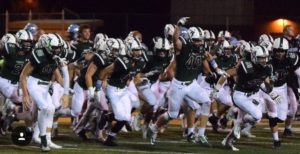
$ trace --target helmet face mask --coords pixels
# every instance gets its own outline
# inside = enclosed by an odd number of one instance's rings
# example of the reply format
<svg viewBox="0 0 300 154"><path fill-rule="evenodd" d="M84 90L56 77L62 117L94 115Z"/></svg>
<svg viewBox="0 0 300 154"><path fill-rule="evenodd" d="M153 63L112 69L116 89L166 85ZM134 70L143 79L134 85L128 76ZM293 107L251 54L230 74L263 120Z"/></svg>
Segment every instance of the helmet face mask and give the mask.
<svg viewBox="0 0 300 154"><path fill-rule="evenodd" d="M282 60L284 60L286 56L287 52L287 50L279 49L273 49L274 58L275 58L281 61Z"/></svg>
<svg viewBox="0 0 300 154"><path fill-rule="evenodd" d="M109 38L109 40L108 38L104 45L104 50L106 54L109 58L115 58L119 56L121 49L121 45L117 40L113 38Z"/></svg>
<svg viewBox="0 0 300 154"><path fill-rule="evenodd" d="M168 39L160 37L157 37L153 38L154 47L153 50L155 54L158 58L164 58L169 56L170 55L171 45L169 40L168 42Z"/></svg>
<svg viewBox="0 0 300 154"><path fill-rule="evenodd" d="M253 63L259 66L265 67L267 64L269 56L269 52L268 51L265 47L261 46L255 46L253 49L253 51L251 59Z"/></svg>
<svg viewBox="0 0 300 154"><path fill-rule="evenodd" d="M33 46L33 41L22 40L20 43L21 47L21 50L25 52L30 52L32 50Z"/></svg>
<svg viewBox="0 0 300 154"><path fill-rule="evenodd" d="M59 56L64 50L64 42L62 38L57 34L50 33L43 37L46 37L40 41L42 41L42 47L44 47L49 55L53 57L54 56Z"/></svg>
<svg viewBox="0 0 300 154"><path fill-rule="evenodd" d="M20 51L28 52L32 50L33 46L33 36L31 32L24 30L20 30L16 33L15 37L16 35L16 40L17 46L22 50Z"/></svg>

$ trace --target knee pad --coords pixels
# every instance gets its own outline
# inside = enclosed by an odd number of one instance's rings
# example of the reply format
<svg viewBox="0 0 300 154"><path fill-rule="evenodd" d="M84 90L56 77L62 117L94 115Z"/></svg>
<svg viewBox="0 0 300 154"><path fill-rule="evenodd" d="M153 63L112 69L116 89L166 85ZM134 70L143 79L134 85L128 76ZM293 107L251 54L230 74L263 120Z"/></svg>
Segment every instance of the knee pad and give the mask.
<svg viewBox="0 0 300 154"><path fill-rule="evenodd" d="M285 121L278 118L277 119L278 124L279 123L283 123Z"/></svg>
<svg viewBox="0 0 300 154"><path fill-rule="evenodd" d="M274 118L270 117L269 120L269 125L270 127L274 127L277 126L277 122L278 120L277 119L279 118Z"/></svg>
<svg viewBox="0 0 300 154"><path fill-rule="evenodd" d="M173 119L169 113L170 112L166 112L161 115L165 118L164 119L168 121ZM177 117L177 116L176 115L176 117Z"/></svg>

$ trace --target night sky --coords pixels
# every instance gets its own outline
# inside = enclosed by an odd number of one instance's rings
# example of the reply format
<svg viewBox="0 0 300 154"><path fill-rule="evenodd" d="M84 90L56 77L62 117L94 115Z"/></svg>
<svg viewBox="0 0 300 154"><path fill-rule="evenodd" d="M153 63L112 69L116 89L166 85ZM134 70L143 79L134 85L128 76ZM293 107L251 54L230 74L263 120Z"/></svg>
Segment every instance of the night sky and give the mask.
<svg viewBox="0 0 300 154"><path fill-rule="evenodd" d="M105 23L105 27L102 29L95 30L95 32L104 32L113 37L124 37L131 30L139 29L145 36L146 40L147 40L156 35L162 35L163 26L170 21L170 14L171 0L84 0L80 1L76 0L13 0L0 0L0 13L4 13L6 9L12 12L28 12L30 8L34 12L56 12L60 11L64 8L80 14L80 18L87 18L92 17L96 19L104 19ZM300 16L299 1L295 0L290 0L286 1L282 0L254 0L254 17L255 25L274 18L275 19L279 17L286 17L300 21ZM0 26L0 34L3 34L4 29L2 24ZM5 20L1 16L1 23ZM127 26L125 20L129 21ZM28 5L31 1L31 5Z"/></svg>

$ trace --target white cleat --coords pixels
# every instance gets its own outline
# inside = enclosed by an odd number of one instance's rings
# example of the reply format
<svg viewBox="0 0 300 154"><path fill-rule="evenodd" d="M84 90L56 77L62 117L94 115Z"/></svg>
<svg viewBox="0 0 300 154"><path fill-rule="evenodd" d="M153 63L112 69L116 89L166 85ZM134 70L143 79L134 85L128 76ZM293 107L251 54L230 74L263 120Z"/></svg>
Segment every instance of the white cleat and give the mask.
<svg viewBox="0 0 300 154"><path fill-rule="evenodd" d="M234 122L233 133L236 139L240 139L241 127L241 126L240 122L235 122L237 121Z"/></svg>
<svg viewBox="0 0 300 154"><path fill-rule="evenodd" d="M32 138L33 143L40 145L41 144L41 140L38 136L38 138L33 137L35 138Z"/></svg>
<svg viewBox="0 0 300 154"><path fill-rule="evenodd" d="M121 130L121 132L128 133L128 131L124 125Z"/></svg>
<svg viewBox="0 0 300 154"><path fill-rule="evenodd" d="M149 126L143 125L142 124L141 128L143 139L147 139L147 133L148 129L147 131L148 127Z"/></svg>
<svg viewBox="0 0 300 154"><path fill-rule="evenodd" d="M232 138L230 142L228 139L229 138L224 138L221 143L224 147L228 147L233 151L239 151L239 149L234 146L232 142L233 142L233 140Z"/></svg>
<svg viewBox="0 0 300 154"><path fill-rule="evenodd" d="M47 152L51 151L50 146L49 148L49 144L48 146L41 146L41 151L43 152Z"/></svg>
<svg viewBox="0 0 300 154"><path fill-rule="evenodd" d="M62 146L56 144L51 141L49 141L47 142L49 147L52 149L62 149Z"/></svg>
<svg viewBox="0 0 300 154"><path fill-rule="evenodd" d="M252 134L251 133L251 132L243 130L241 131L241 135L246 137L249 138L255 138L256 136Z"/></svg>

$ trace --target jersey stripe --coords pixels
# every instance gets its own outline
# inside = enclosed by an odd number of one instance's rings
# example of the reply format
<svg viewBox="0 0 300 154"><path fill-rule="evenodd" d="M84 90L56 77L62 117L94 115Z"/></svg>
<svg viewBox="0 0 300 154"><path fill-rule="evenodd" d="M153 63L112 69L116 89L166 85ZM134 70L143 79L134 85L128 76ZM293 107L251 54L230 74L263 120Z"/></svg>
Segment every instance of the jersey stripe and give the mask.
<svg viewBox="0 0 300 154"><path fill-rule="evenodd" d="M8 51L7 43L5 43L5 48L8 55L9 53L9 49Z"/></svg>
<svg viewBox="0 0 300 154"><path fill-rule="evenodd" d="M186 40L181 36L178 38L185 44L187 44Z"/></svg>
<svg viewBox="0 0 300 154"><path fill-rule="evenodd" d="M244 66L244 62L242 60L241 64L246 74L248 73L246 67Z"/></svg>
<svg viewBox="0 0 300 154"><path fill-rule="evenodd" d="M127 66L125 64L122 60L122 58L121 60L118 56L117 61L118 59L127 71Z"/></svg>
<svg viewBox="0 0 300 154"><path fill-rule="evenodd" d="M105 62L101 56L97 53L93 54L96 55L101 61L103 66L104 64L105 66Z"/></svg>
<svg viewBox="0 0 300 154"><path fill-rule="evenodd" d="M34 50L32 50L32 54L36 61L37 62L40 64L40 62L36 56Z"/></svg>
<svg viewBox="0 0 300 154"><path fill-rule="evenodd" d="M297 58L294 64L294 66L298 63L299 57L297 54L296 57Z"/></svg>

